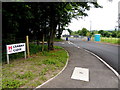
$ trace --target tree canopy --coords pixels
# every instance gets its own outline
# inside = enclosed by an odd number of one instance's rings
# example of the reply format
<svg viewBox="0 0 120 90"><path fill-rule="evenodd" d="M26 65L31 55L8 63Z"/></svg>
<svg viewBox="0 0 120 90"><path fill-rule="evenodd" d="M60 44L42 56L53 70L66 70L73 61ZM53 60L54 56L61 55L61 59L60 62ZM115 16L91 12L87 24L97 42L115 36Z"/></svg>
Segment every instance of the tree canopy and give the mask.
<svg viewBox="0 0 120 90"><path fill-rule="evenodd" d="M55 36L57 36L59 39L62 33L62 32L66 26L70 23L72 18L81 18L81 16L86 16L88 15L84 12L87 10L91 10L89 9L94 6L96 8L102 7L96 2L53 2L30 2L23 2L19 3L15 2L8 3L6 2L2 4L2 13L3 21L2 19L3 25L3 46L5 46L7 44L16 43L14 42L19 42L22 40L20 39L25 40L25 36L28 35L30 36L30 40L37 40L39 45L39 40L45 39L48 43L48 50L52 50L54 49L53 46Z"/></svg>
<svg viewBox="0 0 120 90"><path fill-rule="evenodd" d="M95 34L101 34L102 37L111 37L120 38L120 30L117 31L117 30L110 31L100 30L99 31L95 30L89 31L85 28L81 29L83 30L74 31L74 33L72 30L72 35L76 35L87 36L93 36Z"/></svg>

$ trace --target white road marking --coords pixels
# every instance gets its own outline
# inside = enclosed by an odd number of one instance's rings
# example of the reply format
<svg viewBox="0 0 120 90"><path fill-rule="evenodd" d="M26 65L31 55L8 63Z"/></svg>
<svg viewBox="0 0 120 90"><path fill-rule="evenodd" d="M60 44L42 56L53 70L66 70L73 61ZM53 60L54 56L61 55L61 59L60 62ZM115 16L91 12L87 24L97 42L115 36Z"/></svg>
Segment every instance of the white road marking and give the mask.
<svg viewBox="0 0 120 90"><path fill-rule="evenodd" d="M69 43L74 45L75 47L80 48L79 46L69 41Z"/></svg>
<svg viewBox="0 0 120 90"><path fill-rule="evenodd" d="M89 69L85 68L77 67L76 66L71 77L71 79L73 79L85 81L89 82Z"/></svg>
<svg viewBox="0 0 120 90"><path fill-rule="evenodd" d="M116 70L114 69L102 59L98 56L92 52L87 50L84 51L86 51L93 55L97 58L109 68L120 80L120 76Z"/></svg>
<svg viewBox="0 0 120 90"><path fill-rule="evenodd" d="M97 58L109 68L118 78L119 80L120 78L120 76L116 70L114 69L102 59L98 56L92 52L85 49L83 49L93 55ZM73 43L73 44L76 48L77 45ZM79 45L78 48L80 48Z"/></svg>
<svg viewBox="0 0 120 90"><path fill-rule="evenodd" d="M69 44L71 44L69 40L68 43Z"/></svg>
<svg viewBox="0 0 120 90"><path fill-rule="evenodd" d="M73 43L69 41L70 44L74 44Z"/></svg>
<svg viewBox="0 0 120 90"><path fill-rule="evenodd" d="M68 64L69 57L69 53L64 49L67 53L68 59L67 57L67 61L63 69L55 76L51 78L42 84L33 89L34 90L35 90L42 87L42 86L46 84L55 78L64 71Z"/></svg>

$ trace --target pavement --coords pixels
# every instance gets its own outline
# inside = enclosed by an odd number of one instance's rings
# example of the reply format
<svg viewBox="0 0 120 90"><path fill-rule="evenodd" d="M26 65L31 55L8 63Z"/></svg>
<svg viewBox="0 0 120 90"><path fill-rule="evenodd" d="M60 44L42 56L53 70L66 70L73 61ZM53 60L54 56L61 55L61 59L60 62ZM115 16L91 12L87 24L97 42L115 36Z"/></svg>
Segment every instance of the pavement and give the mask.
<svg viewBox="0 0 120 90"><path fill-rule="evenodd" d="M58 76L51 80L47 83L39 87L40 88L118 88L118 77L104 64L98 59L94 56L87 52L82 48L75 45L74 45L68 41L63 41L65 42L59 42L54 44L56 45L64 47L64 49L68 51L69 55L69 59L67 67L63 70L63 72L58 75ZM72 74L75 67L77 67L88 68L89 70L89 78L90 78L89 82L79 80L71 79Z"/></svg>

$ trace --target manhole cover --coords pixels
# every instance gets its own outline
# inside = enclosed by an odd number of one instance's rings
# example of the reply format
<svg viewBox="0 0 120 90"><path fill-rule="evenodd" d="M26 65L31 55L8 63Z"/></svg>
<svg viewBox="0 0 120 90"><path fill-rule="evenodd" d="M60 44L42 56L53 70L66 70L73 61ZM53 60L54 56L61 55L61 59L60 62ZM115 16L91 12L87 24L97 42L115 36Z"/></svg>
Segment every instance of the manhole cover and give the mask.
<svg viewBox="0 0 120 90"><path fill-rule="evenodd" d="M75 67L73 73L71 77L71 79L81 80L85 81L89 81L89 69L85 68Z"/></svg>

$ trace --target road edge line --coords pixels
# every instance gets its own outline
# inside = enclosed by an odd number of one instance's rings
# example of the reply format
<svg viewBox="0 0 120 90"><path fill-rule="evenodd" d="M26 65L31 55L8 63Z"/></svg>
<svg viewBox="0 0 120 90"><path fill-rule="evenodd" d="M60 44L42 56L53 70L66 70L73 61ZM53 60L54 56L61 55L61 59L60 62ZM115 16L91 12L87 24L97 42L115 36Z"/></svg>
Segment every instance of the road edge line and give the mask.
<svg viewBox="0 0 120 90"><path fill-rule="evenodd" d="M34 89L32 90L35 90L46 84L55 78L59 75L64 71L68 64L69 58L70 55L69 55L68 51L63 48L67 53L68 59L67 57L67 61L63 69L55 76L51 78L45 82L38 86Z"/></svg>
<svg viewBox="0 0 120 90"><path fill-rule="evenodd" d="M94 53L88 50L84 49L85 51L91 54L97 58L109 68L118 78L119 80L120 78L120 76L117 71L110 66L110 65L97 55Z"/></svg>
<svg viewBox="0 0 120 90"><path fill-rule="evenodd" d="M110 66L110 65L97 55L94 53L84 48L83 48L85 51L93 55L94 56L107 66L118 78L120 81L120 76L117 71ZM74 46L78 46L77 45L73 43ZM79 46L76 48L81 48ZM71 41L71 43L72 43L72 42Z"/></svg>

